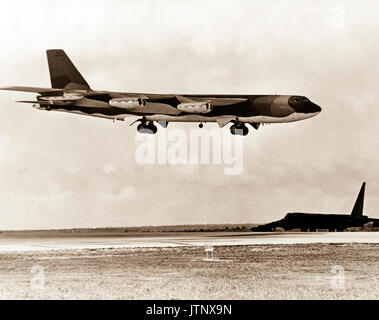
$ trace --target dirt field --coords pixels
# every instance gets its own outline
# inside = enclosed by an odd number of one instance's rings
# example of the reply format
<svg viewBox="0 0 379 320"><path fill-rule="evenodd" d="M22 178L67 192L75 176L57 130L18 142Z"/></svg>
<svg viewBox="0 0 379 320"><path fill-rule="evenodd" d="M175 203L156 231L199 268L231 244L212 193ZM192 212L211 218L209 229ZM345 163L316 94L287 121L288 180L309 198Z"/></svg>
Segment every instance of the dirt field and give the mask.
<svg viewBox="0 0 379 320"><path fill-rule="evenodd" d="M379 244L305 244L295 245L224 246L214 248L214 261L205 261L204 247L144 248L67 250L35 251L11 253L0 253L0 298L5 299L379 299Z"/></svg>

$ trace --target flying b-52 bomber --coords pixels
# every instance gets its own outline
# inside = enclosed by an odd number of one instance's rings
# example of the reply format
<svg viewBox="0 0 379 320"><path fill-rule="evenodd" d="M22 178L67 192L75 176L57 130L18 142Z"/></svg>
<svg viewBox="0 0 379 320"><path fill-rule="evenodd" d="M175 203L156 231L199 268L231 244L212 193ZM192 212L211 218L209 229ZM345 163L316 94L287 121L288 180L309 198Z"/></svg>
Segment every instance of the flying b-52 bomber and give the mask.
<svg viewBox="0 0 379 320"><path fill-rule="evenodd" d="M198 122L201 129L206 122L216 122L221 128L231 122L230 132L234 135L248 135L247 123L257 130L261 124L270 123L284 123L302 120L315 116L321 112L321 108L304 96L290 95L249 95L209 94L161 94L139 93L116 92L93 90L90 87L63 50L56 49L47 51L47 56L52 88L45 88L20 86L4 87L0 89L5 90L39 93L35 101L16 101L26 103L31 103L35 108L48 111L59 111L124 121L127 116L141 117L132 123L140 122L137 128L138 132L155 134L157 130L154 121L166 128L169 122Z"/></svg>

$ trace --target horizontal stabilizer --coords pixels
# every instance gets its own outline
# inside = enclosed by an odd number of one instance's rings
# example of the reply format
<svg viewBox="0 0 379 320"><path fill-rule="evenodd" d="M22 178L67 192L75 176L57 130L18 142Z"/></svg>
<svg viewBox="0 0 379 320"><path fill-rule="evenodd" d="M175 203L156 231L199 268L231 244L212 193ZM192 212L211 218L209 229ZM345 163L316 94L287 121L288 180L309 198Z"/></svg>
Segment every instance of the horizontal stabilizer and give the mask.
<svg viewBox="0 0 379 320"><path fill-rule="evenodd" d="M48 105L51 103L48 101L15 101L18 103L27 103L44 105Z"/></svg>
<svg viewBox="0 0 379 320"><path fill-rule="evenodd" d="M27 92L37 93L44 94L42 93L56 94L60 94L64 91L60 89L50 88L31 87L23 86L11 86L9 87L0 87L0 90L16 91Z"/></svg>

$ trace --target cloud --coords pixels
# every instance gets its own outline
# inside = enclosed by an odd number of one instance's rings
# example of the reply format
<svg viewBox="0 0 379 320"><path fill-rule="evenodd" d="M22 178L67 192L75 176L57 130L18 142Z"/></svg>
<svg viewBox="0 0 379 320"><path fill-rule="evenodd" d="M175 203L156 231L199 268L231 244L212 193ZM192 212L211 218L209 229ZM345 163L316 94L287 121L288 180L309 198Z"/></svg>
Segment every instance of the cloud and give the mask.
<svg viewBox="0 0 379 320"><path fill-rule="evenodd" d="M109 174L117 172L117 168L115 163L108 163L104 165L103 164L102 169L105 174Z"/></svg>

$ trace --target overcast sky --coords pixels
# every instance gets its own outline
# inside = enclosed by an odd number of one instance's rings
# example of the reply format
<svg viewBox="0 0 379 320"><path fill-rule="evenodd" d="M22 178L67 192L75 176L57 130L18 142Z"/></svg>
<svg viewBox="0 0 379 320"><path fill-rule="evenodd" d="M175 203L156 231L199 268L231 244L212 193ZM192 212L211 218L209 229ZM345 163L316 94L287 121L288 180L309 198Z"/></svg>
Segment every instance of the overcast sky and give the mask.
<svg viewBox="0 0 379 320"><path fill-rule="evenodd" d="M258 1L109 1L2 1L0 15L0 86L17 85L50 87L45 49L63 48L93 89L121 91L163 93L214 93L293 94L304 95L322 107L323 111L317 117L296 123L272 125L251 131L244 141L244 169L241 175L225 176L223 165L140 165L135 161L136 127L129 127L130 121L113 123L108 120L61 113L39 111L26 104L15 104L14 100L33 99L35 94L0 91L0 229L20 229L216 223L260 223L280 219L289 211L350 213L362 182L367 181L365 214L379 218L379 114L378 110L379 42L378 1ZM170 128L196 129L196 124L170 123ZM216 128L217 124L207 124L206 128Z"/></svg>

